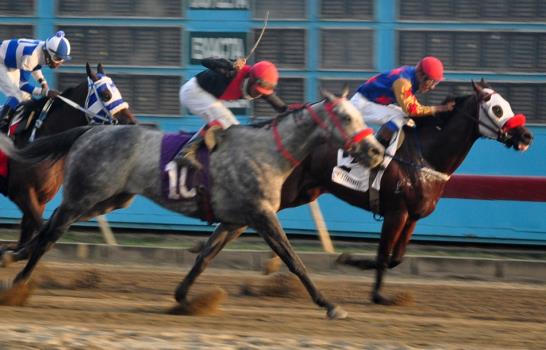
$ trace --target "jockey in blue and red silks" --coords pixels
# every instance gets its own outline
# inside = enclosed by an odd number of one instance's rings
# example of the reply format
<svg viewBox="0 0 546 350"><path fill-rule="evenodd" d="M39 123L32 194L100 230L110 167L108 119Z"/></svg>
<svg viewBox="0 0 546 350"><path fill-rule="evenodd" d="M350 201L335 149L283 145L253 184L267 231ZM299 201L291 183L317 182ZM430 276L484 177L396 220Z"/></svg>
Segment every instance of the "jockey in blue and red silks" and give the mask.
<svg viewBox="0 0 546 350"><path fill-rule="evenodd" d="M251 100L259 98L265 99L277 112L281 113L287 111L287 105L274 93L279 77L276 66L268 61L261 61L251 66L247 65L244 59L239 59L234 62L221 58L206 58L200 63L208 69L201 72L184 84L180 89L179 96L181 104L188 108L191 113L201 116L210 125L219 124L224 130L239 123L231 111L221 101L226 101L246 99ZM204 129L201 129L179 153L174 160L179 167L185 165L199 168L200 164L196 158L196 150L203 139Z"/></svg>
<svg viewBox="0 0 546 350"><path fill-rule="evenodd" d="M454 102L449 102L444 105L432 106L421 105L414 94L417 92L426 93L434 89L444 78L443 74L444 70L442 62L435 57L427 56L420 60L416 66L403 66L374 76L360 86L351 101L363 115L366 122L370 124L382 125L375 137L386 147L390 144L391 139L395 134L407 121L406 117L431 116L441 112L451 111L454 107Z"/></svg>
<svg viewBox="0 0 546 350"><path fill-rule="evenodd" d="M9 120L12 113L20 102L30 99L32 96L53 98L60 93L50 88L41 70L42 67L46 65L52 69L56 69L66 61L71 60L70 53L71 47L63 31L58 31L55 35L48 38L44 41L25 39L17 39L5 40L0 43L0 91L4 93L7 97L6 103L3 107L0 117L0 129L5 131L9 124ZM31 75L40 85L40 87L34 86L29 80Z"/></svg>

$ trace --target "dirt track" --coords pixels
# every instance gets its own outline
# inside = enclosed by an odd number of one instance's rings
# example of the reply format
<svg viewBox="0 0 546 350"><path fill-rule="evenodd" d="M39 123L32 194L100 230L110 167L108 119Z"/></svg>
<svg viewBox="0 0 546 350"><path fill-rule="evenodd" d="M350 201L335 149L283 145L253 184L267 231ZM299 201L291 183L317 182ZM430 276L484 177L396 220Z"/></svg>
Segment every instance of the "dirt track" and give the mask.
<svg viewBox="0 0 546 350"><path fill-rule="evenodd" d="M250 285L257 293L269 280L255 272L209 269L198 281L191 294L196 295L219 286L228 293L217 314L202 316L174 316L165 313L173 304L172 292L186 270L182 269L74 264L67 266L49 262L43 264L35 278L38 285L27 305L23 307L2 306L0 349L219 349L265 349L310 348L345 349L408 349L419 348L442 349L546 349L546 285L456 281L388 280L386 291L389 295L401 291L409 292L414 300L410 305L390 307L371 305L368 299L371 281L370 277L312 275L325 294L349 312L349 319L337 321L325 320L325 311L314 306L307 296L298 296L298 290L294 290L291 297L241 295L241 286ZM11 279L20 266L0 270L1 280Z"/></svg>

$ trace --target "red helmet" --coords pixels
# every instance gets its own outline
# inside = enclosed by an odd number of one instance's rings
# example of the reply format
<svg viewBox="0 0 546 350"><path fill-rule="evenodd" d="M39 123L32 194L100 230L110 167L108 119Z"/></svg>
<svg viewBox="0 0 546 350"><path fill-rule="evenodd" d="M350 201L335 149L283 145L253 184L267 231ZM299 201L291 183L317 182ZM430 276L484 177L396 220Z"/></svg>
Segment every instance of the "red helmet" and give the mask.
<svg viewBox="0 0 546 350"><path fill-rule="evenodd" d="M260 61L255 64L250 68L249 75L252 78L256 81L256 90L264 95L270 95L273 93L278 81L278 71L275 65L268 61Z"/></svg>
<svg viewBox="0 0 546 350"><path fill-rule="evenodd" d="M444 69L442 62L438 58L431 56L427 56L420 60L418 64L417 63L417 68L423 71L423 72L428 78L433 80L440 81L444 79L443 73Z"/></svg>

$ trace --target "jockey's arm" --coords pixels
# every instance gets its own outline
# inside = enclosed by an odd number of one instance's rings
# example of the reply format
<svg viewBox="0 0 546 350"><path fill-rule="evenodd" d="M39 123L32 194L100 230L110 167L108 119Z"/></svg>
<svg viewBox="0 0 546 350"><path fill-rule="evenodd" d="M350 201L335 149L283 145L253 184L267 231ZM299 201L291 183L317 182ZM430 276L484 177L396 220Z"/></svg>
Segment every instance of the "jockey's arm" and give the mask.
<svg viewBox="0 0 546 350"><path fill-rule="evenodd" d="M32 73L33 78L43 87L44 85L48 85L46 80L40 68L33 70Z"/></svg>
<svg viewBox="0 0 546 350"><path fill-rule="evenodd" d="M36 97L45 96L47 92L47 83L43 74L41 70L41 67L38 62L38 55L29 55L24 58L21 64L20 77L20 81L19 85L20 89ZM30 83L29 79L31 75L37 80L42 87L37 87Z"/></svg>
<svg viewBox="0 0 546 350"><path fill-rule="evenodd" d="M29 79L32 73L30 71L22 70L21 68L20 73L20 77L19 86L20 90L24 91L32 95L37 97L42 96L43 92L44 92L42 88L43 87L37 87L30 83Z"/></svg>
<svg viewBox="0 0 546 350"><path fill-rule="evenodd" d="M265 100L274 108L276 112L281 113L285 112L288 108L286 104L280 97L273 93L274 94L262 96L263 99Z"/></svg>
<svg viewBox="0 0 546 350"><path fill-rule="evenodd" d="M430 116L435 114L435 107L431 106L427 106L420 104L415 96L412 91L412 84L408 79L400 78L393 83L393 93L396 98L397 102L402 109L404 113L410 117Z"/></svg>

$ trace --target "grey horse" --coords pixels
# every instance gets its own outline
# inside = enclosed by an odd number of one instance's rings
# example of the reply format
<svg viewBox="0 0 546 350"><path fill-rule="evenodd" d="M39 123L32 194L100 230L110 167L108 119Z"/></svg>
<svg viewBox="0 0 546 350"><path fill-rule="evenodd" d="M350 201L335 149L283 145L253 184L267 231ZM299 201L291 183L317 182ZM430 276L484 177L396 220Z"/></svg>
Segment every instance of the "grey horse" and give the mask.
<svg viewBox="0 0 546 350"><path fill-rule="evenodd" d="M192 284L209 263L227 243L241 235L248 226L254 228L280 257L292 272L297 275L316 304L327 309L327 316L332 319L347 317L346 312L326 299L310 279L304 265L290 244L276 214L280 206L282 185L299 160L304 159L315 147L327 141L345 149L365 166L375 167L381 163L385 149L377 142L360 114L346 98L347 90L340 98L323 90L324 100L257 126L234 126L225 131L222 140L211 154L209 171L213 182L211 193L211 208L219 223L195 261L194 266L176 289L175 298L182 305L188 303L187 295ZM161 191L161 170L158 165L163 132L139 126L98 127L81 127L50 137L40 139L25 149L15 150L7 138L0 138L0 149L10 157L35 164L45 161L52 163L59 159L65 159L63 200L50 219L29 244L31 255L26 265L13 281L13 287L26 283L38 261L49 247L76 221L88 219L112 210L127 206L135 194L140 194L171 210L196 218L199 206L194 199L174 201L166 198Z"/></svg>

